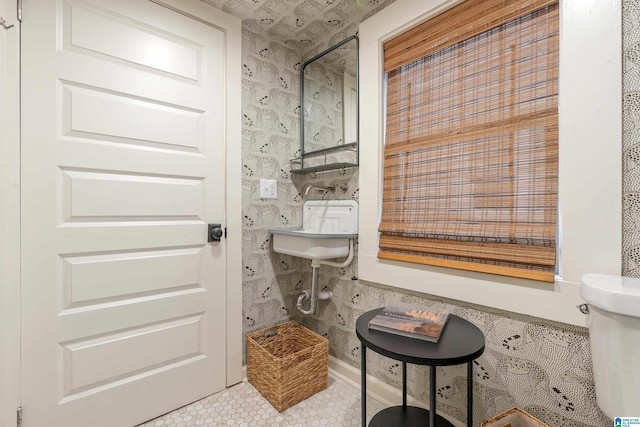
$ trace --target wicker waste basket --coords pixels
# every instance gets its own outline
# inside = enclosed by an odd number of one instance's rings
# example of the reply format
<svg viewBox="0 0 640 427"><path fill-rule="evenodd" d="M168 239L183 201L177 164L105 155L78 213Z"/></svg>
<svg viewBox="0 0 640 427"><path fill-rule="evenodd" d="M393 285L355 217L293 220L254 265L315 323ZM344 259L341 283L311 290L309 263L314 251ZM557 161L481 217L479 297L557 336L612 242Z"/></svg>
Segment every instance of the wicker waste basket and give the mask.
<svg viewBox="0 0 640 427"><path fill-rule="evenodd" d="M328 340L295 322L291 321L273 327L260 330L247 335L247 379L277 410L281 412L327 387L328 381Z"/></svg>
<svg viewBox="0 0 640 427"><path fill-rule="evenodd" d="M513 407L496 415L490 419L483 422L480 427L550 427L527 412L517 407Z"/></svg>

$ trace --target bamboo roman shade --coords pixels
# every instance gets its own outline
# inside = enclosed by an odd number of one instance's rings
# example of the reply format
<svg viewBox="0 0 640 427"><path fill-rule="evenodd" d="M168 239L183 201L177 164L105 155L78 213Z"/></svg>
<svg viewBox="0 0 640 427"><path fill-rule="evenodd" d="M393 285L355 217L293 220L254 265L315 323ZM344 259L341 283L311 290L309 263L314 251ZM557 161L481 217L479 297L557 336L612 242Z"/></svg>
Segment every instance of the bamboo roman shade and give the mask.
<svg viewBox="0 0 640 427"><path fill-rule="evenodd" d="M554 282L556 255L558 140L557 98L558 94L559 10L557 1L529 0L468 0L384 44L385 69L387 80L386 141L384 159L384 186L378 257Z"/></svg>

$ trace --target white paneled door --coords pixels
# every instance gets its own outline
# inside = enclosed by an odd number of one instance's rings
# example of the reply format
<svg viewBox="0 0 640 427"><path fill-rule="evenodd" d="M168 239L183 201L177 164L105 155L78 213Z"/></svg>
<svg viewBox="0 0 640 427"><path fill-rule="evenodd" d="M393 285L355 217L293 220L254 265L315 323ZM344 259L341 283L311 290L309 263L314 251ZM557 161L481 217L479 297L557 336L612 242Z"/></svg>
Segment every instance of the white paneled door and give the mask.
<svg viewBox="0 0 640 427"><path fill-rule="evenodd" d="M225 243L207 243L207 223L225 223L225 22L217 28L146 0L24 0L22 30L22 284L21 307L22 403L25 427L132 426L225 388Z"/></svg>

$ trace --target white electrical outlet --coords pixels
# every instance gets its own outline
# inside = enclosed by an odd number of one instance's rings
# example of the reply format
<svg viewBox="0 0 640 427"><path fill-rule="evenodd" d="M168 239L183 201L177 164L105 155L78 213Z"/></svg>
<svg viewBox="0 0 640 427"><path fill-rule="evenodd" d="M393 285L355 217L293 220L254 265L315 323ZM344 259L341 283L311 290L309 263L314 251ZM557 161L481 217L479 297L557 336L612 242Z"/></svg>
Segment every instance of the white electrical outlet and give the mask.
<svg viewBox="0 0 640 427"><path fill-rule="evenodd" d="M277 198L277 181L269 179L260 179L260 193L259 197L263 199L273 199Z"/></svg>

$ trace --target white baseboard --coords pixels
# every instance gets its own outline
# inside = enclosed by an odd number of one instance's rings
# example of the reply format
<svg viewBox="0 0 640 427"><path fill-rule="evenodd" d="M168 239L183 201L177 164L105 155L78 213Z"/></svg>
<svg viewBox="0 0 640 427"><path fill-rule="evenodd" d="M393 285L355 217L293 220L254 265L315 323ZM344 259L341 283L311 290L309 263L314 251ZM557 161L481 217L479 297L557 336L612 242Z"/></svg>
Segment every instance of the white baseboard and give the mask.
<svg viewBox="0 0 640 427"><path fill-rule="evenodd" d="M395 388L370 375L367 375L367 394L373 398L388 406L400 405L402 402L402 394L401 390ZM329 358L329 373L339 379L359 389L361 388L361 374L360 369L354 367L330 355ZM407 404L413 406L429 409L429 405L410 396L407 396ZM456 427L464 427L467 425L444 414L438 413L441 416L449 421Z"/></svg>

